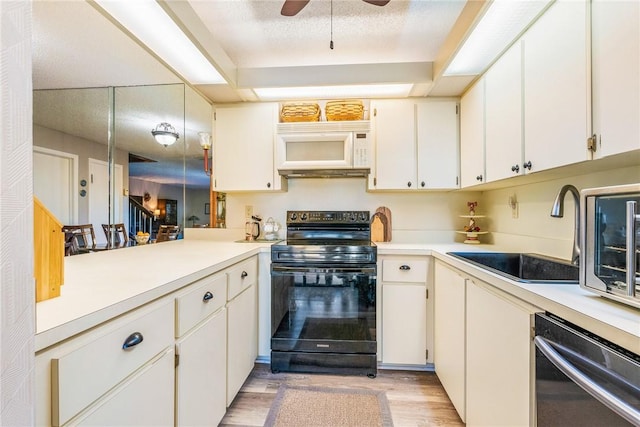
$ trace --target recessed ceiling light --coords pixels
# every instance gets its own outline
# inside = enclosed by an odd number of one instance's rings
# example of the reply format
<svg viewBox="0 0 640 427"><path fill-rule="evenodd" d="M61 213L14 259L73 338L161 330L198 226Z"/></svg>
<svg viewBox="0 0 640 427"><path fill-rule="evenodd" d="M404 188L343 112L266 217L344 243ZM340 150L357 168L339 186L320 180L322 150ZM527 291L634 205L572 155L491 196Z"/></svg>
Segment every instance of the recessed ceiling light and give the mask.
<svg viewBox="0 0 640 427"><path fill-rule="evenodd" d="M155 0L138 0L134 1L112 0L96 0L97 5L110 15L144 44L192 84L218 84L226 82L213 65L206 59L202 53L180 29Z"/></svg>
<svg viewBox="0 0 640 427"><path fill-rule="evenodd" d="M373 84L371 85L351 85L329 86L293 87L269 88L255 88L254 91L261 100L268 101L294 99L324 99L347 98L375 98L398 97L408 97L413 84Z"/></svg>
<svg viewBox="0 0 640 427"><path fill-rule="evenodd" d="M522 1L506 0L494 0L448 66L444 72L443 76L468 75L478 75L485 71L492 62L507 48L513 43L516 39L549 4L551 0Z"/></svg>

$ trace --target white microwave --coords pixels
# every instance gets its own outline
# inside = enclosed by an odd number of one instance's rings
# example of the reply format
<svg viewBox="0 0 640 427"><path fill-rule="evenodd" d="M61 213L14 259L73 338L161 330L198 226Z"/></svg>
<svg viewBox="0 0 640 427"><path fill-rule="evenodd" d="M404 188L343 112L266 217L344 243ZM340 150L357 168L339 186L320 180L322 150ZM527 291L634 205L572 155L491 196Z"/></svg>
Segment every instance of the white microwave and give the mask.
<svg viewBox="0 0 640 427"><path fill-rule="evenodd" d="M320 123L306 125L304 131L292 132L278 132L276 144L276 164L280 175L291 177L338 176L366 176L370 171L371 165L372 147L371 136L367 129L363 130L345 130L335 129L319 132L313 130L327 130L327 126ZM332 123L323 122L331 126Z"/></svg>
<svg viewBox="0 0 640 427"><path fill-rule="evenodd" d="M640 308L640 183L627 185L586 189L581 191L582 229L581 237L582 253L580 276L580 286L602 296Z"/></svg>

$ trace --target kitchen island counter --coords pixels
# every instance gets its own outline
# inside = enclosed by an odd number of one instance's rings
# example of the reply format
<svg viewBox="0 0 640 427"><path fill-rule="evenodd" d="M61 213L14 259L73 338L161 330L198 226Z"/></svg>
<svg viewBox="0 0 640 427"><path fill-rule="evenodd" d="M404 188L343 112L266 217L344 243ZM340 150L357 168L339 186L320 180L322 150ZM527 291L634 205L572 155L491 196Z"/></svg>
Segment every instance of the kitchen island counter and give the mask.
<svg viewBox="0 0 640 427"><path fill-rule="evenodd" d="M223 269L269 248L271 243L246 244L200 240L179 240L162 243L129 247L120 249L65 257L65 274L60 296L36 304L36 329L35 346L37 351L59 342L177 290L193 282Z"/></svg>

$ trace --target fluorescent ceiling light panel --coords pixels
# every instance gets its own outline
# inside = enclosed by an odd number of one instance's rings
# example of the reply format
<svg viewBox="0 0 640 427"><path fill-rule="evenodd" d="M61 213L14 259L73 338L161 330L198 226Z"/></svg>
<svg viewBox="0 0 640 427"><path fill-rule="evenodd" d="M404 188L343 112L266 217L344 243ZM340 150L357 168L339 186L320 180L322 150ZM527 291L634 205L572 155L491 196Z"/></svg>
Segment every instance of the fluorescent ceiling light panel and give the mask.
<svg viewBox="0 0 640 427"><path fill-rule="evenodd" d="M442 75L448 76L463 75L477 75L482 73L529 25L549 4L549 0L494 0L488 9Z"/></svg>
<svg viewBox="0 0 640 427"><path fill-rule="evenodd" d="M299 99L321 99L344 98L377 97L407 97L411 90L413 84L374 84L372 85L355 85L333 86L293 87L271 88L255 88L254 91L262 101L272 100Z"/></svg>
<svg viewBox="0 0 640 427"><path fill-rule="evenodd" d="M227 83L215 68L158 4L155 0L96 0L96 3L156 54L192 84L212 84Z"/></svg>

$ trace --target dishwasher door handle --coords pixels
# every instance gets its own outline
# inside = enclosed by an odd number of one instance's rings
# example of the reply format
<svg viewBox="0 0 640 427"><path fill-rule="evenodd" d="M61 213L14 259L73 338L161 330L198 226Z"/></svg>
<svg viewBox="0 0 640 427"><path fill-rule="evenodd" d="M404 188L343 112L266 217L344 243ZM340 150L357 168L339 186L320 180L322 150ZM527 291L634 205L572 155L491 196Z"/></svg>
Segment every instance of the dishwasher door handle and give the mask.
<svg viewBox="0 0 640 427"><path fill-rule="evenodd" d="M566 359L554 348L554 344L547 339L537 335L534 339L535 345L542 353L548 359L563 373L584 390L617 414L634 425L640 425L640 412L603 388L583 373Z"/></svg>

